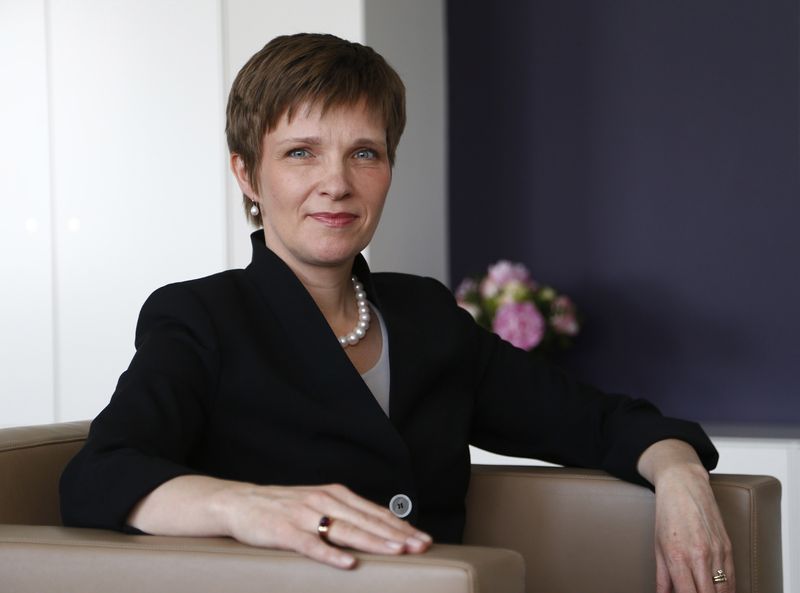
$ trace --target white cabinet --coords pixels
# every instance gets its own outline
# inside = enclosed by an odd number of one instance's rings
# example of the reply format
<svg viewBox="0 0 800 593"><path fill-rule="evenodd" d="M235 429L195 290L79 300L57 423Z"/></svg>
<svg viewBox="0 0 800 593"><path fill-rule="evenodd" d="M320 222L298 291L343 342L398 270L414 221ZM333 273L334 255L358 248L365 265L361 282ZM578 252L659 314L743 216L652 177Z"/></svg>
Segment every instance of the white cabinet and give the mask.
<svg viewBox="0 0 800 593"><path fill-rule="evenodd" d="M125 369L133 353L133 337L138 310L150 291L168 282L209 274L226 268L224 113L218 6L214 0L111 2L100 0L50 3L49 28L55 243L57 387L58 420L92 418L108 400L119 374Z"/></svg>
<svg viewBox="0 0 800 593"><path fill-rule="evenodd" d="M133 352L134 327L140 306L151 291L164 283L218 272L226 267L226 165L221 15L219 0L131 1L79 0L60 2L0 1L0 70L5 81L0 99L0 192L4 216L0 217L0 257L2 277L0 317L0 425L19 425L93 417L105 405Z"/></svg>
<svg viewBox="0 0 800 593"><path fill-rule="evenodd" d="M3 81L0 96L0 239L0 425L19 425L53 421L53 287L48 114L44 3L27 0L3 0L0 4L0 75Z"/></svg>

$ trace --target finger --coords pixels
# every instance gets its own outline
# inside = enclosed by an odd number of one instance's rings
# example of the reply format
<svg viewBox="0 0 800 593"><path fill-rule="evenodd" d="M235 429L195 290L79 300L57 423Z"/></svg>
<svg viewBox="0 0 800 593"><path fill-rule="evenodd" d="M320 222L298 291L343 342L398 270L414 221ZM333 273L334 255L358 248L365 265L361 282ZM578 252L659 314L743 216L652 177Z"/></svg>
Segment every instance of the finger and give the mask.
<svg viewBox="0 0 800 593"><path fill-rule="evenodd" d="M329 528L326 538L332 543L341 546L345 546L366 552L380 554L402 554L405 550L405 543L393 540L389 540L374 534L344 520L333 520Z"/></svg>
<svg viewBox="0 0 800 593"><path fill-rule="evenodd" d="M727 536L723 545L720 551L714 555L715 560L713 560L710 569L710 577L713 584L712 590L716 593L735 593L735 573L732 554L732 550ZM722 570L726 578L726 582L714 583L713 579L718 570Z"/></svg>
<svg viewBox="0 0 800 593"><path fill-rule="evenodd" d="M411 538L406 530L394 530L368 514L355 510L320 488L280 487L260 487L243 491L243 499L237 499L240 504L232 505L238 512L231 513L230 533L235 539L251 545L295 550L329 564L346 568L355 561L352 555L335 548L336 554L324 549L333 547L322 541L318 530L321 517L328 516L335 519L345 515L353 516L359 521L350 523L366 533L360 533L355 528L345 529L337 536L334 522L332 534L332 542L377 553L392 554L400 552L422 552L428 545L417 541L416 546L409 543Z"/></svg>
<svg viewBox="0 0 800 593"><path fill-rule="evenodd" d="M720 557L720 563L712 567L712 575L720 566L724 571L727 579L726 583L718 584L715 589L716 593L735 593L736 589L735 576L735 569L733 559L733 552L731 542L723 527L722 540L722 545ZM722 521L720 516L719 521L722 526Z"/></svg>
<svg viewBox="0 0 800 593"><path fill-rule="evenodd" d="M695 573L695 580L697 584L697 589L699 593L734 593L735 589L731 588L733 583L730 576L725 568L719 568L725 565L719 563L715 563L707 566L711 566L714 568L697 569ZM727 580L723 582L715 582L714 578L718 570L723 570Z"/></svg>
<svg viewBox="0 0 800 593"><path fill-rule="evenodd" d="M732 546L729 540L726 537L725 555L724 564L727 577L727 590L723 589L720 593L735 593L736 589L735 568L733 560L733 555Z"/></svg>
<svg viewBox="0 0 800 593"><path fill-rule="evenodd" d="M381 515L368 514L351 508L344 508L339 518L367 532L384 539L403 543L406 549L414 552L423 551L428 548L432 541L430 536L418 530L406 522L398 519L388 510L381 511Z"/></svg>
<svg viewBox="0 0 800 593"><path fill-rule="evenodd" d="M353 568L356 563L356 559L352 554L338 548L328 545L317 536L298 531L291 542L286 542L286 548L300 553L312 559L338 568L347 569Z"/></svg>
<svg viewBox="0 0 800 593"><path fill-rule="evenodd" d="M323 515L339 520L343 520L377 536L392 541L403 543L409 551L422 551L430 545L431 539L428 535L421 532L406 522L397 518L388 510L349 492L331 491L330 486L322 489L311 490L308 494L307 502L309 507L320 513L317 519Z"/></svg>
<svg viewBox="0 0 800 593"><path fill-rule="evenodd" d="M672 582L669 575L669 571L663 556L658 548L656 550L656 593L673 593L672 586Z"/></svg>
<svg viewBox="0 0 800 593"><path fill-rule="evenodd" d="M695 580L699 593L732 593L735 589L731 588L733 576L733 566L730 542L724 531L720 534L716 523L707 523L706 527L710 534L709 543L699 548L694 557L693 566L693 571L695 575ZM715 582L714 578L720 569L727 579L723 582Z"/></svg>
<svg viewBox="0 0 800 593"><path fill-rule="evenodd" d="M665 561L671 583L675 593L698 593L690 564L684 554L677 552L667 552L665 555Z"/></svg>
<svg viewBox="0 0 800 593"><path fill-rule="evenodd" d="M417 529L405 521L397 517L386 507L374 503L364 498L359 496L344 486L337 484L325 486L326 491L327 491L340 500L350 506L370 516L379 521L386 523L395 528L405 532L412 536L420 537L423 539L430 539L429 535Z"/></svg>
<svg viewBox="0 0 800 593"><path fill-rule="evenodd" d="M695 583L695 587L698 593L715 593L715 585L713 581L711 567L715 555L708 549L708 544L704 543L696 546L693 551L691 557L691 567L692 577Z"/></svg>
<svg viewBox="0 0 800 593"><path fill-rule="evenodd" d="M309 505L301 504L294 509L291 521L294 530L315 536L322 541L328 541L334 544L374 553L387 554L397 554L405 552L418 552L424 549L415 549L407 543L408 537L401 533L381 533L381 529L369 523L374 520L349 508L325 493L318 490L307 494L307 501L311 501ZM331 518L323 539L320 529L322 517ZM346 515L355 515L360 519L355 523L342 518Z"/></svg>
<svg viewBox="0 0 800 593"><path fill-rule="evenodd" d="M335 531L337 536L331 538L339 545L349 545L356 548L380 553L421 552L429 547L430 541L426 542L417 538L413 535L416 531L399 530L375 517L361 512L345 505L340 506L334 503L335 510L327 512L327 516L331 517L336 525ZM329 538L334 531L332 525L328 532Z"/></svg>

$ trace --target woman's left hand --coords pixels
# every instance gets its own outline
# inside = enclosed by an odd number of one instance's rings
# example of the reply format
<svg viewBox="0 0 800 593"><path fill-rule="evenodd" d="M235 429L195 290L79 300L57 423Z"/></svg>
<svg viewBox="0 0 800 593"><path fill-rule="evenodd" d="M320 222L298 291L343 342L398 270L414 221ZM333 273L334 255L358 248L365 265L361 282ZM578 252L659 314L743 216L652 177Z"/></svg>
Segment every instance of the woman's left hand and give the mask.
<svg viewBox="0 0 800 593"><path fill-rule="evenodd" d="M639 460L639 472L654 485L656 490L655 544L656 564L656 593L735 593L735 583L732 548L710 485L708 475L691 446L679 440L664 440L656 443L646 450ZM728 580L716 584L714 577L720 569Z"/></svg>

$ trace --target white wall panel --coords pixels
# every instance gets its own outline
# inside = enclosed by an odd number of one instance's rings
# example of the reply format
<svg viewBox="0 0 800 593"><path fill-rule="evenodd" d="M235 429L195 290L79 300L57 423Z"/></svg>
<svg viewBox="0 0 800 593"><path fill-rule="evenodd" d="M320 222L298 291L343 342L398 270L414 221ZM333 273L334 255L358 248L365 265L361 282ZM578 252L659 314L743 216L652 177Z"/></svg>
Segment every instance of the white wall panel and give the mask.
<svg viewBox="0 0 800 593"><path fill-rule="evenodd" d="M252 0L223 0L225 28L225 98L237 73L250 57L276 36L301 32L317 32L330 33L352 41L364 42L364 16L363 0L301 0L289 3L285 2ZM251 255L249 235L253 228L247 223L241 203L241 192L230 174L228 178L229 252L229 266L242 267L249 263Z"/></svg>
<svg viewBox="0 0 800 593"><path fill-rule="evenodd" d="M225 268L224 153L223 147L221 33L219 3L213 0L136 1L77 0L50 3L51 91L54 215L57 258L55 262L58 302L56 331L59 420L93 417L107 401L132 354L135 323L140 305L151 291L165 283L215 272Z"/></svg>
<svg viewBox="0 0 800 593"><path fill-rule="evenodd" d="M0 360L0 426L42 423L53 420L53 381L51 237L50 212L45 26L43 1L23 0L1 0L0 5L0 69L4 88L0 95L0 204L3 210L0 219Z"/></svg>
<svg viewBox="0 0 800 593"><path fill-rule="evenodd" d="M407 126L398 148L392 184L379 228L370 246L372 269L404 272L434 277L448 284L447 166L446 87L444 0L369 0L365 5L366 42L380 52L398 72L407 86Z"/></svg>

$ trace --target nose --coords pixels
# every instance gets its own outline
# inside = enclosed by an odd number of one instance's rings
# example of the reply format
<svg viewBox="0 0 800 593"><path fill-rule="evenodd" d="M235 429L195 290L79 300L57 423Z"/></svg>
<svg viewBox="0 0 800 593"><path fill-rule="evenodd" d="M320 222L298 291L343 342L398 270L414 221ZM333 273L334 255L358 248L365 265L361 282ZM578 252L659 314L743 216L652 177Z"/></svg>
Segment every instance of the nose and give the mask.
<svg viewBox="0 0 800 593"><path fill-rule="evenodd" d="M350 172L346 164L338 161L332 162L325 166L318 188L320 193L334 200L339 200L348 197L352 191L352 185L350 177Z"/></svg>

